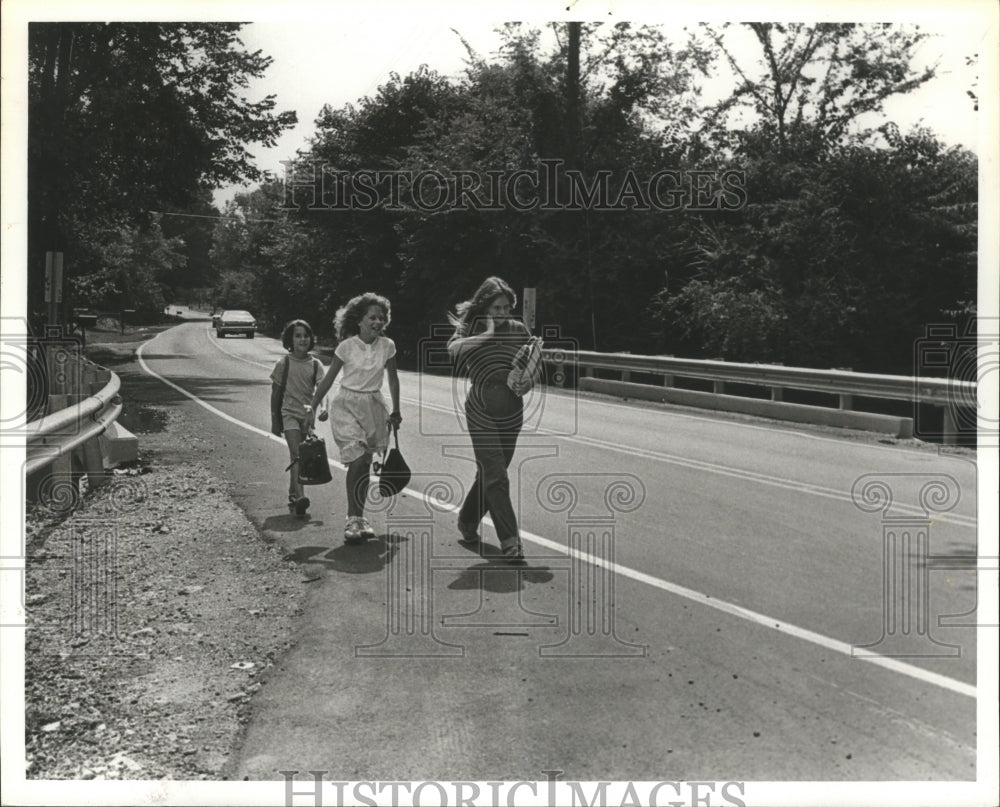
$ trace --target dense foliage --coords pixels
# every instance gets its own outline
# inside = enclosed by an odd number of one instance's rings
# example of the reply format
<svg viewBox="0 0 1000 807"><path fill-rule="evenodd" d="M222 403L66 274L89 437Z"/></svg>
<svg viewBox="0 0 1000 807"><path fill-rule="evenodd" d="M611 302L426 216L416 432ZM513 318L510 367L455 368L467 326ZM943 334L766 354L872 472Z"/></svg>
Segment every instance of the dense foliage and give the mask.
<svg viewBox="0 0 1000 807"><path fill-rule="evenodd" d="M160 213L178 212L216 214L210 203L210 190L224 183L261 179L247 147L254 143L273 144L279 132L295 123L295 113L274 114L274 97L249 102L243 94L251 79L261 77L271 61L265 54L247 52L238 38L240 24L78 23L32 23L29 27L29 308L36 312L41 306L44 252L64 251L69 303L161 307L165 290L190 278L184 272L205 268L212 220L160 223Z"/></svg>
<svg viewBox="0 0 1000 807"><path fill-rule="evenodd" d="M102 118L86 103L69 105L86 135L102 120L126 120L127 96L148 85L159 91L157 104L140 106L156 127L183 122L178 142L192 155L191 165L156 174L159 137L141 137L132 151L113 138L86 147L101 165L97 179L137 175L89 212L92 234L109 229L118 244L138 225L147 244L130 252L187 287L213 285L216 304L249 308L272 326L299 315L329 335L335 309L354 294L374 289L394 301L392 332L403 360L414 367L422 340L489 274L500 274L517 289L538 288L538 327L552 324L581 347L904 373L913 370L913 347L930 323L959 321L975 310L977 165L973 153L945 146L928 130L899 131L876 116L886 98L915 89L934 74L914 66L914 52L925 36L913 27L855 24L699 26L680 32L653 26L570 24L541 31L511 23L494 59L469 51L464 78L449 80L427 67L391 78L370 97L319 113L310 145L289 165L288 184L271 180L234 197L208 240L202 219L136 219L137 209L205 214L209 205L194 190L239 176L259 180L238 142L267 142L288 120L270 113L274 100L232 111L233 97L205 109L183 99L220 97L206 82L229 88L267 66L261 54L233 55L235 26L155 27L172 58L196 41L204 78L170 67L156 84L148 69L132 69L137 85L101 92ZM110 248L80 237L78 205L63 211L81 262ZM707 79L729 71L733 93L710 103L702 98ZM33 37L38 89L52 48L42 30ZM137 49L149 42L141 26L121 26L121 37ZM124 284L103 260L91 286ZM746 59L747 42L761 58Z"/></svg>

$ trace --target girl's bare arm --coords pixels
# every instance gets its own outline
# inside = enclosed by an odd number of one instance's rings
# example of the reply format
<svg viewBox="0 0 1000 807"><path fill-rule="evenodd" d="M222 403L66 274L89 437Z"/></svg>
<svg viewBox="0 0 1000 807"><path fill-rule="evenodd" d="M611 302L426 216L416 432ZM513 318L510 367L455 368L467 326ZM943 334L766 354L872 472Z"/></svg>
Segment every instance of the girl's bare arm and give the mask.
<svg viewBox="0 0 1000 807"><path fill-rule="evenodd" d="M458 331L448 340L447 349L453 361L457 361L469 349L488 341L494 336L495 329L494 322L492 317L487 317L486 330L479 334L468 336L459 336Z"/></svg>
<svg viewBox="0 0 1000 807"><path fill-rule="evenodd" d="M400 408L400 388L397 368L396 357L394 356L386 362L385 368L387 373L390 393L392 404L392 411L398 413Z"/></svg>
<svg viewBox="0 0 1000 807"><path fill-rule="evenodd" d="M343 361L335 355L332 359L331 363L324 376L315 389L310 405L311 410L315 410L326 395L343 366Z"/></svg>
<svg viewBox="0 0 1000 807"><path fill-rule="evenodd" d="M272 386L270 406L272 414L278 413L277 414L280 418L280 412L278 408L283 398L283 390L276 382L272 382ZM275 428L276 424L272 422L272 432L280 436L280 430L276 432Z"/></svg>

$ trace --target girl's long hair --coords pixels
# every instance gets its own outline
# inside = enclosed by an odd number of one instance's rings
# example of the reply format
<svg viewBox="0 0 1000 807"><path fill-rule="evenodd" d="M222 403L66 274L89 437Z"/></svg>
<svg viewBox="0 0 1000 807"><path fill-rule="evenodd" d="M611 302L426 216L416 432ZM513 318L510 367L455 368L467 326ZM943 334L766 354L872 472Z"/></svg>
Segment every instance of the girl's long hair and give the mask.
<svg viewBox="0 0 1000 807"><path fill-rule="evenodd" d="M391 305L387 298L372 292L368 292L353 298L336 312L334 322L336 334L339 341L358 334L360 330L360 321L371 306L376 305L382 308L385 314L385 327L388 327L391 320Z"/></svg>
<svg viewBox="0 0 1000 807"><path fill-rule="evenodd" d="M496 276L492 276L484 280L471 298L457 304L453 313L448 311L448 320L459 335L465 335L471 323L478 318L483 316L491 303L497 296L504 295L509 299L512 308L516 306L517 298L512 288L502 279Z"/></svg>

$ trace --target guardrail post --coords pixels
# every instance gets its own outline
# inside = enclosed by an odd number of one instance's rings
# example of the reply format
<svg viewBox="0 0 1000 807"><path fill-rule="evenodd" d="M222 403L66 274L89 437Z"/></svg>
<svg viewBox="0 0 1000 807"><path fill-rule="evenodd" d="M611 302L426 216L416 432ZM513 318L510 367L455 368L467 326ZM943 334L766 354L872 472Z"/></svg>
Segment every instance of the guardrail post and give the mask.
<svg viewBox="0 0 1000 807"><path fill-rule="evenodd" d="M53 413L68 408L70 399L71 396L65 393L50 393L48 397L48 408L47 413Z"/></svg>
<svg viewBox="0 0 1000 807"><path fill-rule="evenodd" d="M783 388L774 386L770 388L771 394L771 400L777 402L783 401Z"/></svg>
<svg viewBox="0 0 1000 807"><path fill-rule="evenodd" d="M631 381L631 371L627 370L623 370L621 373L621 381L626 382Z"/></svg>
<svg viewBox="0 0 1000 807"><path fill-rule="evenodd" d="M73 359L65 346L61 345L53 350L49 345L44 350L46 377L50 396L68 393L68 383L70 376L66 368ZM49 412L56 410L50 406Z"/></svg>
<svg viewBox="0 0 1000 807"><path fill-rule="evenodd" d="M78 481L74 475L73 452L68 452L55 457L38 475L36 479L31 480L35 495L48 500L59 508L70 507L77 499L78 489L77 485ZM50 394L48 398L50 412L66 409L77 396L62 394ZM70 495L66 495L69 489L75 491Z"/></svg>
<svg viewBox="0 0 1000 807"><path fill-rule="evenodd" d="M137 439L115 422L123 407L117 394L121 383L114 373L79 356L79 344L57 340L60 334L56 333L53 341L41 345L44 355L39 357L39 364L44 361L49 381L55 388L40 402L32 422L38 427L27 436L25 501L38 501L48 507L67 511L74 508L80 494L79 478L85 473L92 488L107 481L105 468L137 459Z"/></svg>
<svg viewBox="0 0 1000 807"><path fill-rule="evenodd" d="M853 404L853 395L849 394L839 394L839 408L842 410L852 410Z"/></svg>
<svg viewBox="0 0 1000 807"><path fill-rule="evenodd" d="M103 456L100 446L99 438L95 437L85 442L82 447L84 469L87 475L89 488L95 489L106 482L108 478L104 467Z"/></svg>
<svg viewBox="0 0 1000 807"><path fill-rule="evenodd" d="M663 387L673 387L675 383L675 376L671 374L663 374Z"/></svg>
<svg viewBox="0 0 1000 807"><path fill-rule="evenodd" d="M718 394L725 394L725 381L713 381L713 393Z"/></svg>
<svg viewBox="0 0 1000 807"><path fill-rule="evenodd" d="M41 473L40 488L52 491L61 491L54 497L61 501L75 502L79 493L78 482L74 472L72 451L55 458ZM68 484L74 492L69 498L63 493Z"/></svg>
<svg viewBox="0 0 1000 807"><path fill-rule="evenodd" d="M950 405L946 404L941 407L943 410L943 418L942 439L944 444L949 445L956 445L958 441L958 431L953 409Z"/></svg>
<svg viewBox="0 0 1000 807"><path fill-rule="evenodd" d="M82 376L82 388L80 392L87 395L93 394L104 386L100 382L100 376L99 367L88 361L83 364L81 376ZM93 388L98 385L98 389Z"/></svg>
<svg viewBox="0 0 1000 807"><path fill-rule="evenodd" d="M107 481L108 477L105 472L103 454L99 437L94 437L84 443L81 447L82 461L83 467L88 479L88 484L91 489L95 489ZM81 375L82 385L81 396L93 395L99 392L107 382L102 377L110 372L88 360L84 359Z"/></svg>

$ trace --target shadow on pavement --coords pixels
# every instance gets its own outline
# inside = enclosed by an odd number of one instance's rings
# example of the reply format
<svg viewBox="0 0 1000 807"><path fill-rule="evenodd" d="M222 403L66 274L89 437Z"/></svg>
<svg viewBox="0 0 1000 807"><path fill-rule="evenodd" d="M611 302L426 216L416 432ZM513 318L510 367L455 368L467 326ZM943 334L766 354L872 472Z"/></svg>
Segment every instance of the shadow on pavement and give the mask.
<svg viewBox="0 0 1000 807"><path fill-rule="evenodd" d="M384 535L360 544L342 544L336 547L309 545L298 547L283 557L286 561L317 566L350 574L368 574L384 570L394 559L402 542L408 540L395 534ZM548 567L531 565L528 561L512 562L500 553L499 549L484 544L476 555L483 561L464 570L456 570L456 577L447 587L453 590L483 590L495 593L515 593L524 590L526 584L549 583L555 576ZM277 522L284 517L272 516L263 524L267 530L270 520Z"/></svg>
<svg viewBox="0 0 1000 807"><path fill-rule="evenodd" d="M525 584L537 584L550 582L555 576L547 566L532 566L527 560L520 563L510 563L496 550L497 561L481 563L459 572L457 576L447 587L452 590L482 590L494 593L514 593L525 590Z"/></svg>
<svg viewBox="0 0 1000 807"><path fill-rule="evenodd" d="M405 539L395 535L381 535L374 539L357 544L344 544L331 548L327 546L301 546L284 556L284 560L298 563L318 565L331 570L354 574L368 574L381 571L390 563L398 550L398 544Z"/></svg>

